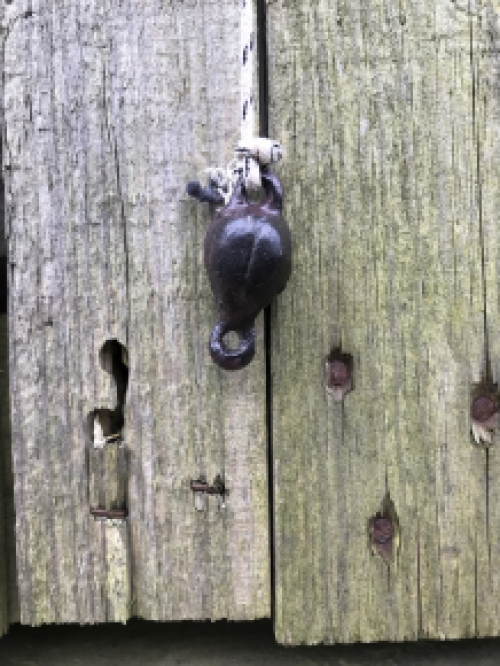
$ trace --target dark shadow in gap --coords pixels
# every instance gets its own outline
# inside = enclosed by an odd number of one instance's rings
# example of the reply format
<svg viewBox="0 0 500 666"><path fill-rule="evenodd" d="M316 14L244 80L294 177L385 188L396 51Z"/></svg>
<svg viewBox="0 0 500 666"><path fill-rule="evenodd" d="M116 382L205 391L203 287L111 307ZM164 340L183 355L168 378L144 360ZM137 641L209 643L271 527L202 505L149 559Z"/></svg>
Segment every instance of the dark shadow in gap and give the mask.
<svg viewBox="0 0 500 666"><path fill-rule="evenodd" d="M5 232L6 227L5 190L5 185L2 168L0 168L0 485L3 507L4 532L0 541L0 548L4 548L7 564L6 570L0 573L8 578L4 586L0 581L0 589L7 589L7 605L9 622L16 622L19 618L19 607L17 581L14 487L12 457L10 399L8 313L9 304L8 265L8 244ZM0 164L3 165L2 142L0 137Z"/></svg>
<svg viewBox="0 0 500 666"><path fill-rule="evenodd" d="M425 641L417 643L391 644L387 643L350 645L285 647L275 643L270 620L250 622L179 622L165 623L131 620L125 626L111 624L89 627L79 627L74 625L31 627L12 626L8 635L0 639L0 662L2 666L66 666L70 664L100 666L231 666L280 666L284 664L296 666L390 666L471 666L497 666L500 662L500 639L490 639L441 642Z"/></svg>

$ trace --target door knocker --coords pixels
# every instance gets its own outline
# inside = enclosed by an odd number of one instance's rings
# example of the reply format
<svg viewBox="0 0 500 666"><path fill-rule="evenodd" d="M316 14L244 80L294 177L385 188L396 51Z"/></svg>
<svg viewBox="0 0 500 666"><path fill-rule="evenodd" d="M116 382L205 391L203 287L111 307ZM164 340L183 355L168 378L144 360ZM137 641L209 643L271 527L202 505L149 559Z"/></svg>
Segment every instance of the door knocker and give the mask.
<svg viewBox="0 0 500 666"><path fill-rule="evenodd" d="M258 203L249 200L243 177L238 180L228 204L217 212L206 233L204 245L204 263L219 310L219 321L212 330L209 346L211 357L219 366L227 370L236 370L244 367L252 361L255 353L255 335L254 322L261 310L268 306L274 297L283 291L291 273L291 234L288 226L282 216L282 187L275 173L264 166L261 173L261 180L265 195L264 200ZM236 349L229 348L223 337L231 331L236 332L240 342Z"/></svg>
<svg viewBox="0 0 500 666"><path fill-rule="evenodd" d="M255 354L255 337L254 322L260 311L268 305L275 296L283 291L289 278L291 270L291 233L282 215L282 187L274 172L266 171L261 174L266 197L262 203L253 203L248 200L242 180L238 183L227 206L219 211L207 230L204 247L204 262L219 309L219 321L213 329L210 339L210 352L214 361L224 369L231 370L242 368L250 363ZM235 331L239 337L238 349L229 349L223 338L230 331Z"/></svg>

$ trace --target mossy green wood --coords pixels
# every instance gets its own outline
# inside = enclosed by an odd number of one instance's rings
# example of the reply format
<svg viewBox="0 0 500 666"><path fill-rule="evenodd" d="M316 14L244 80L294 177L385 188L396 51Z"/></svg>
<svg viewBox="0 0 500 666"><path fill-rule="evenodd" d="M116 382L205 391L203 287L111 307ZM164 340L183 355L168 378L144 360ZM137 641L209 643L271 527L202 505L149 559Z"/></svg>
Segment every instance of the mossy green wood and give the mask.
<svg viewBox="0 0 500 666"><path fill-rule="evenodd" d="M493 4L421 0L398 2L312 0L308 3L282 0L268 3L270 134L282 139L287 157L282 170L285 192L285 214L294 231L294 273L272 313L273 438L275 499L276 637L283 643L345 642L495 635L499 633L497 545L500 531L497 452L472 445L469 412L471 386L486 374L485 311L494 373L498 378L500 349L496 340L498 325L498 132L498 7ZM341 405L334 403L325 390L325 359L332 348L339 345L354 359L354 389ZM368 522L383 506L390 499L396 515L395 556L390 566L369 547ZM486 54L479 47L492 31L494 46Z"/></svg>
<svg viewBox="0 0 500 666"><path fill-rule="evenodd" d="M263 348L251 367L239 374L225 375L211 364L206 345L216 315L202 268L202 242L209 215L207 208L187 200L186 180L203 176L203 168L229 160L239 133L239 2L223 6L208 0L166 4L158 0L93 3L68 0L57 5L44 0L28 13L18 1L5 6L5 166L11 272L11 396L17 527L18 575L22 623L125 621L132 614L151 619L262 617L269 613L269 572ZM101 355L105 341L116 340L127 347L129 370L125 431L125 462L118 450L93 451L93 409L115 409L118 388ZM207 512L195 512L189 479L204 473L210 482L217 472L224 476L229 489L225 512L211 497ZM89 512L95 500L109 508L122 499L124 482L130 516L127 523L94 521Z"/></svg>

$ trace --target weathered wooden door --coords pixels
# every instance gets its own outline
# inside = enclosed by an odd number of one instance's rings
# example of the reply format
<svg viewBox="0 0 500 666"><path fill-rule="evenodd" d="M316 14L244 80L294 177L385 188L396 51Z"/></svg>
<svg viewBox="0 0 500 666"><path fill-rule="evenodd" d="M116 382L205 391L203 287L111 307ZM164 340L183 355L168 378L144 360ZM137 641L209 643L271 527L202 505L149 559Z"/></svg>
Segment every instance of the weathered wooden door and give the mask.
<svg viewBox="0 0 500 666"><path fill-rule="evenodd" d="M500 505L498 441L480 447L470 438L470 393L481 380L497 381L500 370L497 211L499 207L499 5L487 0L397 0L279 0L259 3L267 33L267 62L261 50L259 68L266 95L269 134L284 144L285 213L294 234L294 271L289 285L272 309L267 339L267 374L261 321L257 357L249 368L232 374L218 370L208 358L207 337L216 316L200 256L209 212L188 200L184 184L210 165L227 163L239 135L239 0L221 3L210 0L35 3L16 0L3 6L4 164L9 249L11 398L20 619L23 623L124 621L133 614L150 619L213 618L250 619L269 615L274 593L276 639L289 644L499 635ZM353 389L339 404L326 392L326 361L334 348L353 357ZM196 510L189 482L202 474L210 481L221 473L229 491L225 510L211 497L202 511ZM274 589L270 587L268 492L273 489ZM373 519L391 519L392 538L374 544ZM115 510L117 519L95 520L90 509ZM123 440L113 440L124 412ZM273 464L267 472L267 440ZM266 422L266 387L271 400Z"/></svg>
<svg viewBox="0 0 500 666"><path fill-rule="evenodd" d="M119 2L43 1L32 7L16 0L4 6L4 169L6 177L10 273L11 397L16 506L17 562L21 622L26 623L124 621L132 615L154 620L219 618L251 619L270 615L267 444L265 418L265 381L262 321L258 326L259 354L250 369L228 376L210 362L206 343L216 314L202 269L202 244L210 211L190 201L184 191L188 180L202 175L203 168L229 160L239 129L239 3L204 0L177 2L124 0ZM189 482L203 475L209 483L219 474L229 490L225 509L211 496L199 512ZM96 520L90 511L96 508L116 511L109 519ZM114 440L124 411L123 440Z"/></svg>

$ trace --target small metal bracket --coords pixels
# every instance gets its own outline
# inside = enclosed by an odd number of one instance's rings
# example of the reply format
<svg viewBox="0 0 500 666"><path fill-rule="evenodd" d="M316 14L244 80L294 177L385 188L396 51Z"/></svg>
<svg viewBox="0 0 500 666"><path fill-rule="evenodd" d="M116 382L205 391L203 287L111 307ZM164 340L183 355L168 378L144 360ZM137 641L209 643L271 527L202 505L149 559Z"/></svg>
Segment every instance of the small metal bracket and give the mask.
<svg viewBox="0 0 500 666"><path fill-rule="evenodd" d="M195 508L199 511L204 511L206 508L206 503L205 496L210 495L217 496L219 508L225 508L225 496L228 494L224 483L220 474L217 474L211 486L203 476L195 480L190 480L190 489L195 493Z"/></svg>
<svg viewBox="0 0 500 666"><path fill-rule="evenodd" d="M121 523L127 520L128 516L128 509L113 509L91 508L90 513L96 520L103 521L113 521L113 523Z"/></svg>
<svg viewBox="0 0 500 666"><path fill-rule="evenodd" d="M117 444L119 448L122 448L125 444L123 436L123 432L118 432L103 437L95 440L93 445L95 449L102 449L109 445L113 444Z"/></svg>

